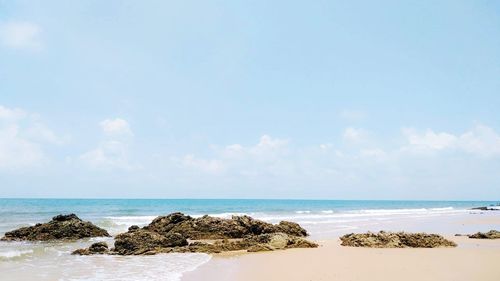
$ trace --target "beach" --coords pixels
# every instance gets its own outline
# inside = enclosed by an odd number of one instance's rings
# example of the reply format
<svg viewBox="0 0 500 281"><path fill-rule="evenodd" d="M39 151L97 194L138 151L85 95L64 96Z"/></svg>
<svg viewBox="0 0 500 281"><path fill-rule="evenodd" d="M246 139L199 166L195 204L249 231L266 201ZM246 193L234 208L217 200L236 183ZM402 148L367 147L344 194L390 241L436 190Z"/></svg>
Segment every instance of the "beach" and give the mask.
<svg viewBox="0 0 500 281"><path fill-rule="evenodd" d="M387 281L412 280L468 281L473 280L494 281L499 280L500 272L498 265L500 258L500 240L488 241L471 240L466 237L447 237L459 244L457 248L413 249L382 249L342 247L339 240L328 240L319 242L321 246L316 249L293 249L285 251L249 254L233 256L217 256L194 272L186 273L182 281L209 280L232 281L271 280L303 281L337 280L364 281L382 280Z"/></svg>
<svg viewBox="0 0 500 281"><path fill-rule="evenodd" d="M123 232L132 225L145 226L158 216L180 211L197 218L206 214L221 218L230 218L234 215L249 215L264 222L275 223L285 220L298 223L310 233L307 239L318 243L320 247L313 249L290 249L259 253L228 252L221 254L190 253L160 254L152 256L117 256L107 255L79 256L71 255L72 251L101 241L113 245L115 237L98 237L70 242L10 242L0 241L0 268L3 280L71 281L96 280L156 280L160 281L225 280L440 280L498 280L500 273L495 263L500 257L500 240L487 240L471 239L464 236L456 237L455 234L468 234L500 228L500 211L471 210L472 207L490 205L496 202L448 201L368 201L316 200L92 200L56 199L38 200L20 199L12 200L0 199L0 237L9 230L50 220L52 216L62 213L76 213L83 219L90 221L107 230L113 236ZM458 244L457 248L411 249L384 249L356 248L340 246L339 236L349 233L375 232L379 230L435 233L442 235Z"/></svg>
<svg viewBox="0 0 500 281"><path fill-rule="evenodd" d="M417 248L389 249L345 247L340 245L340 239L316 240L320 247L313 249L295 249L274 252L243 254L229 254L215 255L211 260L194 271L185 273L183 281L208 280L233 281L270 280L304 281L335 280L366 281L381 280L387 281L411 280L468 281L472 280L495 281L500 279L500 268L497 263L500 258L500 239L493 240L471 239L465 236L454 236L449 233L457 227L467 228L481 226L500 227L500 213L476 213L473 219L466 216L459 219L455 218L428 218L414 225L410 221L406 221L407 226L420 227L427 230L436 229L439 224L439 229L448 229L443 233L445 237L457 244L457 248ZM397 229L396 224L391 227Z"/></svg>

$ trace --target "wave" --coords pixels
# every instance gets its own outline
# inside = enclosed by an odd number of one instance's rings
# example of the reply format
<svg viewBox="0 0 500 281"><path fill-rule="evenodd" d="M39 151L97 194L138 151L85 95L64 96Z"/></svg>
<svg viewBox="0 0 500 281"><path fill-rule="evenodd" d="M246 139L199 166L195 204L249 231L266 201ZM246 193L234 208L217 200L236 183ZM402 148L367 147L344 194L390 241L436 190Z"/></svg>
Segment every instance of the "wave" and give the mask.
<svg viewBox="0 0 500 281"><path fill-rule="evenodd" d="M445 207L443 208L435 208L395 209L370 209L356 210L337 212L333 210L325 210L307 213L301 212L288 213L268 214L263 213L257 214L256 218L267 221L276 222L282 220L289 220L301 223L306 223L312 220L317 221L328 221L334 219L338 222L344 219L352 220L367 219L374 219L388 217L413 216L417 215L422 216L444 215L451 214L462 213L467 212L467 210L455 209L452 207Z"/></svg>
<svg viewBox="0 0 500 281"><path fill-rule="evenodd" d="M0 258L10 259L13 258L19 257L33 253L33 250L29 249L30 250L13 250L1 251L0 254Z"/></svg>
<svg viewBox="0 0 500 281"><path fill-rule="evenodd" d="M194 270L210 260L212 256L205 254L192 253L178 254L161 254L153 256L132 256L128 257L102 256L78 257L75 261L78 265L78 273L73 269L63 272L63 276L62 280L81 281L107 280L114 281L150 280L173 281L180 281L184 273Z"/></svg>

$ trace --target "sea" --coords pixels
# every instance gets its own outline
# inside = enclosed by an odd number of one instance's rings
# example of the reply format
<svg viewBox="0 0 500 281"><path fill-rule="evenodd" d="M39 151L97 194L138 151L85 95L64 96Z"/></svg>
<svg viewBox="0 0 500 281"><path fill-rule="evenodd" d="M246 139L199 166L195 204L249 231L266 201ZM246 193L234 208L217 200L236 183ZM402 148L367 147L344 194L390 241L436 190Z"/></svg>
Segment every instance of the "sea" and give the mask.
<svg viewBox="0 0 500 281"><path fill-rule="evenodd" d="M182 212L197 218L205 214L229 219L233 215L247 215L272 223L277 223L282 220L297 222L309 232L311 239L317 240L334 239L343 234L355 232L387 230L394 231L422 231L439 233L445 235L485 231L498 226L485 223L473 224L476 220L487 221L488 216L499 216L500 212L471 210L471 208L481 206L497 206L499 201L426 201L354 200L322 200L198 199L0 199L0 237L10 230L48 221L55 215L74 213L84 220L89 221L107 230L112 235L124 232L132 225L144 226L150 223L155 217L175 212ZM82 280L148 280L179 281L186 272L194 270L203 264L209 262L212 257L206 254L165 254L153 256L75 256L70 253L77 248L86 247L97 241L104 241L112 246L114 238L94 238L73 242L0 242L0 280L35 280L39 281Z"/></svg>

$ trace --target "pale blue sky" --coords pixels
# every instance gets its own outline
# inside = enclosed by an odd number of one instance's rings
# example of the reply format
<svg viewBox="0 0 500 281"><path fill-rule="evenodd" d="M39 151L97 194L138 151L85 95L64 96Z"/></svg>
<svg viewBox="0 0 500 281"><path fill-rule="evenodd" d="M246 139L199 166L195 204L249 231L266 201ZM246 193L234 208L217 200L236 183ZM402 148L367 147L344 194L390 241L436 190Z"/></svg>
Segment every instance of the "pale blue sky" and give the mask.
<svg viewBox="0 0 500 281"><path fill-rule="evenodd" d="M147 197L401 199L500 199L500 3L496 1L0 1L0 183L0 197Z"/></svg>

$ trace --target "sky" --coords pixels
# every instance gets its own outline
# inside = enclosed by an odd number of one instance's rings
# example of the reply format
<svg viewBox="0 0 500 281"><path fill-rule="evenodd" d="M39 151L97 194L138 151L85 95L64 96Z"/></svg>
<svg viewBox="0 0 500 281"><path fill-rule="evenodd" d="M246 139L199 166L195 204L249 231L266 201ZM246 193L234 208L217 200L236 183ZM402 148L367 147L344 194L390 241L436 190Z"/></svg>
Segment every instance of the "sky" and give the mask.
<svg viewBox="0 0 500 281"><path fill-rule="evenodd" d="M351 199L500 200L500 3L496 1L158 1L0 1L0 197L101 198L270 198Z"/></svg>

